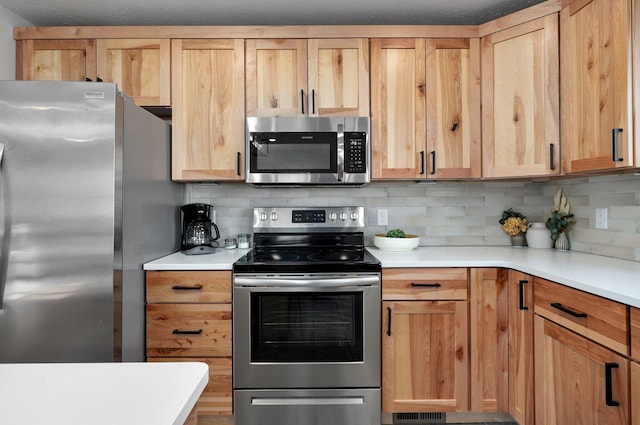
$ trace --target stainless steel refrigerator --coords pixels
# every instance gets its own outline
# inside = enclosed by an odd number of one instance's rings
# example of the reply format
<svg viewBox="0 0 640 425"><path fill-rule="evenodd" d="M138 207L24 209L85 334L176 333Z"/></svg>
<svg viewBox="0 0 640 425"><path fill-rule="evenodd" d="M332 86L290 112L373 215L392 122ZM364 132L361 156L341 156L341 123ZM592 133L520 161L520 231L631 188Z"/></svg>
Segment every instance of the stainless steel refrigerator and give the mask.
<svg viewBox="0 0 640 425"><path fill-rule="evenodd" d="M144 280L143 263L179 249L178 207L184 199L182 186L170 181L170 125L119 93L115 84L103 83L21 81L0 81L0 362L88 362L144 360Z"/></svg>

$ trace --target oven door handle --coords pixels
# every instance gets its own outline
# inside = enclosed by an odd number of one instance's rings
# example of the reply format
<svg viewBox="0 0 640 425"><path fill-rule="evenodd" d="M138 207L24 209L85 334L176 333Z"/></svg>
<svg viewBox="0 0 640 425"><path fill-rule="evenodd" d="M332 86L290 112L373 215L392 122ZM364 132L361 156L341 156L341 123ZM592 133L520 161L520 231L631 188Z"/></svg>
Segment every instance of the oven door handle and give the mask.
<svg viewBox="0 0 640 425"><path fill-rule="evenodd" d="M256 397L251 400L251 405L270 406L280 406L303 405L345 405L364 404L364 397L312 397L270 398L266 398Z"/></svg>
<svg viewBox="0 0 640 425"><path fill-rule="evenodd" d="M354 287L365 287L378 286L380 281L379 276L364 276L342 277L319 277L315 276L303 277L279 277L275 276L261 277L242 277L236 276L234 279L234 286L239 287L312 287L331 288Z"/></svg>

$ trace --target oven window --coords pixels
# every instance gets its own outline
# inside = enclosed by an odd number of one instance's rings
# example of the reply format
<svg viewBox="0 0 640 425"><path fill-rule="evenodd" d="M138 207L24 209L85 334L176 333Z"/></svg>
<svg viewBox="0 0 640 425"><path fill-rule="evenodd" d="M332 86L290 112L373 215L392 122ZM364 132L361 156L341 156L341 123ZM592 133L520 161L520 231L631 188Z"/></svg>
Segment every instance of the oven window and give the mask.
<svg viewBox="0 0 640 425"><path fill-rule="evenodd" d="M251 293L251 362L351 362L363 360L363 292L292 293Z"/></svg>

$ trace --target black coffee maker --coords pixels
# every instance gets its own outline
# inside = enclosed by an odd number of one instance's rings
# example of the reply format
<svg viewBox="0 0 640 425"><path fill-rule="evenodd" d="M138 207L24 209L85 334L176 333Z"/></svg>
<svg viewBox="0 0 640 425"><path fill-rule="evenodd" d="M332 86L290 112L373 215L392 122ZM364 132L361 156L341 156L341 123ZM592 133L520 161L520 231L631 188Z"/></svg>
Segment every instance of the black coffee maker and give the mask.
<svg viewBox="0 0 640 425"><path fill-rule="evenodd" d="M202 203L194 203L181 206L182 226L181 251L187 255L204 254L213 253L220 244L216 241L220 238L219 229L212 221L213 206Z"/></svg>

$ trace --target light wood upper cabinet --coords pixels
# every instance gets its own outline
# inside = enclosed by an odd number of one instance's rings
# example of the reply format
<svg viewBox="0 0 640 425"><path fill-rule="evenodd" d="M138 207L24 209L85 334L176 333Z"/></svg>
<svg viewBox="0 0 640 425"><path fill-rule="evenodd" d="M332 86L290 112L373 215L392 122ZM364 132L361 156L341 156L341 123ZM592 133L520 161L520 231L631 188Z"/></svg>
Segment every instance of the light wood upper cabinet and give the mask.
<svg viewBox="0 0 640 425"><path fill-rule="evenodd" d="M212 180L241 181L245 178L242 164L242 155L244 151L244 41L237 39L214 39L210 40L187 39L183 40L172 40L172 79L173 103L172 176L175 181L201 181Z"/></svg>
<svg viewBox="0 0 640 425"><path fill-rule="evenodd" d="M634 162L634 138L631 101L632 95L631 27L631 0L565 0L560 14L561 20L562 112L563 172L575 173L599 170L606 170L632 166Z"/></svg>
<svg viewBox="0 0 640 425"><path fill-rule="evenodd" d="M554 175L560 173L559 116L559 67L558 44L558 18L556 13L496 33L483 38L482 44L483 136L483 177L516 177Z"/></svg>
<svg viewBox="0 0 640 425"><path fill-rule="evenodd" d="M170 106L170 39L66 39L64 40L23 40L18 42L17 78L27 80L97 81L114 82L122 92L133 98L136 104L143 106Z"/></svg>
<svg viewBox="0 0 640 425"><path fill-rule="evenodd" d="M99 39L97 43L97 63L98 77L104 81L117 83L119 89L134 99L137 104L147 106L169 106L171 102L170 79L170 39Z"/></svg>
<svg viewBox="0 0 640 425"><path fill-rule="evenodd" d="M369 52L367 39L247 39L246 44L246 116L368 116L369 108L369 75L368 68Z"/></svg>
<svg viewBox="0 0 640 425"><path fill-rule="evenodd" d="M17 42L17 48L18 58L16 79L21 80L46 80L69 81L84 81L88 79L95 81L97 75L96 60L96 40L75 39L73 40L22 40Z"/></svg>
<svg viewBox="0 0 640 425"><path fill-rule="evenodd" d="M480 141L479 44L477 40L459 39L446 39L438 40L401 38L403 39L371 39L371 66L372 72L371 105L373 152L373 179L412 179L465 178L480 176Z"/></svg>

